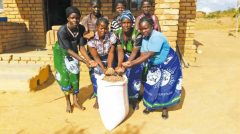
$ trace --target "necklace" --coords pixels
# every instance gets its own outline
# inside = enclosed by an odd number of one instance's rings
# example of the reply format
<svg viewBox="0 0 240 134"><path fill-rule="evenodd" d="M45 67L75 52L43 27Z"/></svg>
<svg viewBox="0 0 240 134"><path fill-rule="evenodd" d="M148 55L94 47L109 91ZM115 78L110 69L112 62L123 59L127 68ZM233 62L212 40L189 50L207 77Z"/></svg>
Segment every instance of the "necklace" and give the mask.
<svg viewBox="0 0 240 134"><path fill-rule="evenodd" d="M67 22L67 28L71 35L75 38L78 36L79 32L79 29L77 25L77 30L78 32L74 32L74 33L70 30L68 25L69 25Z"/></svg>

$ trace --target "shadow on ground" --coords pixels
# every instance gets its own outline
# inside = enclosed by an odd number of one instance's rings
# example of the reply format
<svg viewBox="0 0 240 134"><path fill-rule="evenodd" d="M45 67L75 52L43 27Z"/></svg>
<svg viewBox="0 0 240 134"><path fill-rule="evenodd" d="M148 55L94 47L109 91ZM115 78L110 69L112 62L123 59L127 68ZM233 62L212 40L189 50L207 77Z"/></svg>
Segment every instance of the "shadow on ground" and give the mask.
<svg viewBox="0 0 240 134"><path fill-rule="evenodd" d="M88 130L85 128L78 128L77 126L73 126L69 127L71 126L67 126L61 129L56 131L54 134L88 134L84 131Z"/></svg>

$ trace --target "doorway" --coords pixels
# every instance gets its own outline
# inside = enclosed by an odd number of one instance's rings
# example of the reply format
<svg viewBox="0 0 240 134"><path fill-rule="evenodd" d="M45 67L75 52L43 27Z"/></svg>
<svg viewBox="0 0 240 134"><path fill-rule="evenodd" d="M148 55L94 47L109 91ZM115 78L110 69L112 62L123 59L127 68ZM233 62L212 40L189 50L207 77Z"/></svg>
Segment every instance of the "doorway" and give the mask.
<svg viewBox="0 0 240 134"><path fill-rule="evenodd" d="M53 25L62 25L66 23L67 21L66 15L65 13L65 9L69 6L71 5L71 0L44 0L45 13L46 19L45 18L46 29L47 31L50 30Z"/></svg>

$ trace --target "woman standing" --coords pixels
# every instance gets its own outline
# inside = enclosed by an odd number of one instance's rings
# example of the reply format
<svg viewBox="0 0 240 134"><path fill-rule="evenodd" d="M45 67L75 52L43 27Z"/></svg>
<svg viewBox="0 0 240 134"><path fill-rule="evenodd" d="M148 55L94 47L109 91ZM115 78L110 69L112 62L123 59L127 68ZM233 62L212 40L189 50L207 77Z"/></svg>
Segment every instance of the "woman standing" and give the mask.
<svg viewBox="0 0 240 134"><path fill-rule="evenodd" d="M153 20L153 29L157 31L161 31L160 24L159 26L159 21L157 16L151 13L152 5L152 4L151 0L142 0L141 4L142 14L138 16L136 20L136 24L134 25L136 25L136 29L140 30L139 29L139 22L142 17L146 17L149 18Z"/></svg>
<svg viewBox="0 0 240 134"><path fill-rule="evenodd" d="M68 22L60 28L57 34L58 38L58 40L55 44L53 49L54 59L54 64L56 71L56 79L65 95L67 106L66 111L70 113L72 112L72 108L70 98L70 93L73 93L73 105L81 110L85 110L85 108L80 105L79 106L77 94L79 93L79 64L78 60L83 62L89 66L96 66L96 63L93 61L87 56L83 57L78 55L78 46L79 44L80 51L86 54L86 51L83 45L84 45L85 42L83 36L84 31L85 33L85 28L81 25L79 24L80 18L80 11L75 7L68 7L66 10L66 14Z"/></svg>
<svg viewBox="0 0 240 134"><path fill-rule="evenodd" d="M143 101L146 108L143 112L147 114L151 111L158 109L163 108L162 118L167 119L168 117L168 107L175 105L180 102L181 92L182 76L182 72L179 59L176 53L169 45L167 40L163 34L153 29L153 20L143 16L139 23L141 33L143 37L141 49L141 56L136 59L132 61L128 61L123 63L123 67L131 67L141 63L146 62L147 63L146 74L145 73L146 80L144 83L144 88Z"/></svg>
<svg viewBox="0 0 240 134"><path fill-rule="evenodd" d="M93 86L94 92L94 96L96 96L96 101L93 107L97 109L98 108L97 95L97 82L96 75L106 74L107 75L113 75L115 72L113 68L114 62L113 64L115 46L116 42L116 36L112 33L108 32L108 27L109 23L107 19L105 18L99 18L96 23L96 30L95 35L92 39L88 41L88 48L91 55L95 61L98 65L98 66L90 70L90 75Z"/></svg>
<svg viewBox="0 0 240 134"><path fill-rule="evenodd" d="M122 66L122 62L125 61L130 61L134 60L138 55L139 57L139 53L141 42L141 34L132 26L134 21L134 18L129 10L125 10L121 15L120 19L121 23L121 28L116 31L115 33L118 38L119 42L117 47L118 59L118 65L116 69L115 70L117 73L121 75L125 70L124 66L123 68ZM133 107L134 111L138 109L138 101L139 93L141 85L141 74L143 67L142 63L138 65L127 69L126 70L126 74L128 78L128 92L130 103Z"/></svg>

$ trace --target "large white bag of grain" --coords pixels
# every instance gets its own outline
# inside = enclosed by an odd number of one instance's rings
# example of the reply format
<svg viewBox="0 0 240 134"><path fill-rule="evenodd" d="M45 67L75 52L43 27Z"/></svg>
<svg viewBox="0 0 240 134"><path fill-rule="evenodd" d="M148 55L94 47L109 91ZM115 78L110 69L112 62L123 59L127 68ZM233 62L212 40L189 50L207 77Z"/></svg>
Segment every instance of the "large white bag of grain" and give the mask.
<svg viewBox="0 0 240 134"><path fill-rule="evenodd" d="M97 80L98 86L98 92L97 90L98 98L99 110L102 121L106 129L110 130L110 131L123 121L128 114L129 110L128 93L127 87L128 81L126 76L122 76L124 77L124 80L123 81L111 82L106 81L101 78L105 77L102 75L100 79L99 77Z"/></svg>

